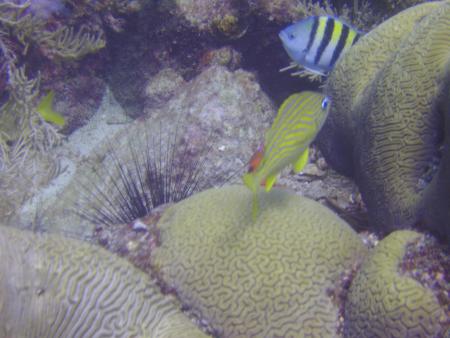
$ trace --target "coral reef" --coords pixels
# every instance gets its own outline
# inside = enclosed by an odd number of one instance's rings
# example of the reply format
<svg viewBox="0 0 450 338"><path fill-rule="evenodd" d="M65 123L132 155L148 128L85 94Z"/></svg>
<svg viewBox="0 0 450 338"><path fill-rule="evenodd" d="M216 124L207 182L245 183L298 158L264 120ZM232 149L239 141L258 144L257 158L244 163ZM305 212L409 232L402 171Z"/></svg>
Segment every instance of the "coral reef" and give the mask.
<svg viewBox="0 0 450 338"><path fill-rule="evenodd" d="M127 114L133 117L141 116L144 108L142 102L145 94L142 89L162 69L168 68L172 69L187 81L198 75L202 70L202 63L211 56L211 51L225 48L242 55L241 68L258 73L259 81L268 93L280 104L289 94L302 89L315 89L304 79L294 78L285 73L279 73L279 69L288 65L289 59L280 46L278 33L281 29L294 21L312 14L331 14L336 15L365 31L369 30L374 24L380 22L382 17L379 10L375 11L367 0L352 1L351 3L333 0L323 1L292 1L288 0L266 1L238 1L179 0L148 2L127 27L133 34L121 34L108 36L108 50L111 56L106 75L116 98L127 110Z"/></svg>
<svg viewBox="0 0 450 338"><path fill-rule="evenodd" d="M146 106L157 107L161 107L170 100L185 83L184 79L177 72L170 68L165 68L160 71L153 77L149 80L145 87L144 91Z"/></svg>
<svg viewBox="0 0 450 338"><path fill-rule="evenodd" d="M59 142L60 138L55 129L41 117L36 108L34 101L39 93L39 78L35 79L29 79L25 73L25 67L17 68L10 64L8 73L10 84L11 92L9 100L1 107L0 114L1 129L0 134L1 138L0 141L4 146L11 143L11 149L5 148L1 150L5 155L3 159L3 163L7 163L7 156L14 146L18 145L20 138L25 147L31 148L33 146L39 150L43 151L53 146Z"/></svg>
<svg viewBox="0 0 450 338"><path fill-rule="evenodd" d="M92 118L99 106L106 89L106 85L104 81L98 77L86 74L78 74L72 77L52 83L52 87L55 92L55 98L54 107L55 111L64 113L66 124L60 131L62 134L69 135L77 129L84 125Z"/></svg>
<svg viewBox="0 0 450 338"><path fill-rule="evenodd" d="M411 249L410 245L415 246L425 236L415 232L403 230L394 232L382 240L362 264L351 284L345 306L345 314L344 337L374 337L443 337L450 324L449 320L448 303L450 299L448 293L443 300L438 298L434 293L433 287L423 285L402 268L407 251ZM436 264L434 257L428 257L427 266ZM450 285L449 275L446 280L441 282L446 283L447 292ZM446 256L446 267L448 268L450 256ZM443 278L442 273L433 277L437 279ZM418 256L415 260L421 260Z"/></svg>
<svg viewBox="0 0 450 338"><path fill-rule="evenodd" d="M10 97L15 95L12 91L16 90L11 68L21 69L25 75L24 65L27 69L27 76L35 82L37 95L28 99L30 105L29 110L34 109L36 97L40 95L39 86L39 80L43 79L45 90L53 89L54 84L73 76L68 74L76 67L78 61L87 54L96 52L104 47L106 43L106 39L100 16L129 13L140 9L139 1L107 0L93 2L89 1L76 2L60 0L51 1L47 0L21 1L2 1L0 5L0 59L2 63L0 70L1 85L7 89ZM40 122L35 118L27 119L26 116L20 118L32 127ZM1 103L7 103L7 95L2 94ZM13 130L21 130L24 125L16 125ZM62 66L61 61L71 65L65 69ZM21 112L13 112L12 114L26 114ZM88 68L95 68L95 66L88 66Z"/></svg>
<svg viewBox="0 0 450 338"><path fill-rule="evenodd" d="M227 36L239 35L243 28L240 28L239 17L239 13L237 8L232 1L228 0L222 1L218 0L198 1L174 0L176 1L162 1L160 5L164 11L170 11L176 16L183 19L188 25L192 26L201 31L207 31L212 32L217 31Z"/></svg>
<svg viewBox="0 0 450 338"><path fill-rule="evenodd" d="M53 32L44 31L38 41L40 43L48 50L46 54L68 59L78 59L89 53L94 52L104 47L106 43L103 36L103 32L100 30L96 31L89 27L84 25L82 25L76 32L73 27L64 26Z"/></svg>
<svg viewBox="0 0 450 338"><path fill-rule="evenodd" d="M72 229L65 228L68 217L76 217L73 221L78 223L78 229L82 229L84 225L92 230L92 224L66 211L79 205L86 209L91 205L86 205L80 183L95 182L102 190L111 192L113 182L109 179L113 173L114 161L109 150L113 147L121 163L133 164L128 145L129 141L146 146L146 135L155 138L157 147L151 146L153 152L158 153L159 134L161 133L162 149L168 149L165 142L172 139L176 124L179 125L177 149L182 150L189 146L187 153L178 157L177 161L183 157L199 160L207 147L208 155L201 164L204 170L204 174L198 187L217 186L228 180L235 181L239 180L254 149L260 141L275 112L272 103L259 86L253 74L242 70L231 71L221 66L212 66L207 68L194 80L183 83L174 96L160 108L148 109L147 113L149 117L131 122L122 116L108 117L109 112L119 108L116 102L114 106L107 105L109 98L105 97L105 104L95 118L107 120L102 124L85 126L80 132L81 138L73 134L69 136L70 146L63 145L64 156L75 162L69 165L73 170L68 182L60 187L56 198L44 195L42 203L39 207L46 229L52 228L72 232ZM33 207L25 211L16 222L29 224L34 214L35 203ZM105 130L104 140L96 140L96 133ZM90 150L77 155L87 144ZM121 131L106 131L115 126ZM142 150L136 149L139 155Z"/></svg>
<svg viewBox="0 0 450 338"><path fill-rule="evenodd" d="M442 1L423 4L404 11L384 23L363 37L338 63L328 79L325 90L332 102L329 116L319 137L319 143L325 157L332 167L356 180L368 209L371 223L376 227L387 231L419 224L449 239L450 235L449 219L450 191L441 188L448 185L450 179L449 162L450 155L449 148L450 135L448 131L449 115L448 96L449 90L449 56L450 2Z"/></svg>
<svg viewBox="0 0 450 338"><path fill-rule="evenodd" d="M418 1L298 1L84 0L13 0L0 3L0 88L1 94L0 137L0 215L9 223L43 232L59 232L67 237L30 233L0 226L0 336L52 335L87 336L94 331L110 336L201 337L208 333L219 337L280 336L374 336L381 328L394 335L440 335L448 325L449 287L448 253L429 237L409 232L394 233L377 245L374 233L357 234L354 230L367 230L366 224L390 230L418 223L441 234L448 232L450 197L449 110L448 41L450 1L432 2L404 11L363 37L337 65L324 90L332 98L329 127L321 136L321 147L332 166L356 180L369 207L370 219L366 223L365 207L353 182L333 172L314 145L311 150L311 161L301 175L289 175L284 171L272 192L260 195L262 211L255 222L251 216L252 194L240 185L200 192L176 204L154 206L183 198L193 192L239 180L275 113L275 103L300 90L314 88L306 79L293 79L277 71L288 62L277 36L279 29L310 14L332 14L365 31L386 16ZM35 109L41 96L51 90L55 92L55 111L63 114L69 125L62 130L43 120ZM68 235L93 241L127 259L135 266L90 244L67 239ZM56 179L15 213L17 206L57 175ZM353 222L351 227L332 212L306 196L322 202ZM95 193L86 200L83 185ZM279 186L300 192L305 198L283 190ZM67 141L60 145L61 132L67 133ZM367 241L375 247L368 258ZM84 59L101 48L105 51ZM94 113L105 90L100 109ZM385 285L394 285L394 295ZM109 88L124 107L119 106Z"/></svg>
<svg viewBox="0 0 450 338"><path fill-rule="evenodd" d="M312 15L329 15L337 17L361 29L367 30L375 23L381 19L381 13L374 6L373 2L366 0L356 0L349 3L344 1L328 0L323 1L309 0L296 1L284 0L278 0L274 1L266 0L260 1L250 1L250 5L253 11L259 12L269 16L270 19L283 23L291 23Z"/></svg>
<svg viewBox="0 0 450 338"><path fill-rule="evenodd" d="M31 232L0 226L0 315L2 319L0 326L0 336L5 337L48 337L53 336L80 337L207 337L179 309L179 305L172 297L162 295L154 281L122 259L92 245L56 235L39 235Z"/></svg>
<svg viewBox="0 0 450 338"><path fill-rule="evenodd" d="M0 186L3 193L0 197L0 211L3 221L7 220L16 210L23 201L34 193L38 187L49 182L58 171L58 164L48 150L61 142L61 136L52 125L43 120L35 108L34 100L38 94L39 79L29 79L25 74L25 68L16 68L12 64L8 69L11 92L9 100L0 108Z"/></svg>
<svg viewBox="0 0 450 338"><path fill-rule="evenodd" d="M50 134L55 134L56 130L50 125L45 128L50 132L44 137L37 139L29 136L31 130L41 129L42 121L36 111L36 99L39 94L39 75L29 78L25 73L25 66L27 62L27 55L32 46L37 45L43 54L50 58L57 57L68 59L78 59L89 53L97 51L105 46L105 42L102 31L82 24L79 29L63 25L54 30L48 27L52 13L58 8L46 2L28 2L21 5L10 2L0 3L0 40L1 60L4 65L1 70L6 74L10 99L3 105L1 117L2 121L6 120L10 123L2 123L2 141L5 133L9 134L7 139L11 142L18 140L20 132L24 131L24 141L38 148L52 142ZM17 107L18 100L22 106ZM5 153L9 149L3 149ZM15 106L13 110L11 106Z"/></svg>
<svg viewBox="0 0 450 338"><path fill-rule="evenodd" d="M61 131L70 132L82 118L74 118L72 113L64 130L47 120L37 111L40 98L63 82L68 82L69 74L76 66L77 62L88 53L93 53L104 47L106 42L103 30L96 20L85 21L71 12L68 3L64 1L35 0L33 1L4 1L0 3L0 88L2 89L0 99L0 185L6 189L0 200L0 207L3 216L12 214L21 202L32 195L38 187L52 179L54 174L58 172L59 164L52 152L55 145L60 145L62 138ZM76 110L72 107L68 110L55 111L64 115ZM97 78L90 74L91 86ZM96 88L90 93L99 93ZM98 13L91 12L91 18ZM78 103L81 97L76 97ZM55 96L60 97L58 91Z"/></svg>
<svg viewBox="0 0 450 338"><path fill-rule="evenodd" d="M152 264L166 288L175 292L186 308L214 328L214 335L227 337L322 336L335 336L339 307L331 296L338 287L341 275L365 256L366 249L357 235L347 224L327 209L313 201L276 188L267 194L260 194L262 212L256 222L251 222L252 194L242 186L230 186L224 188L208 190L191 197L166 210L159 222L161 246L157 247L152 257Z"/></svg>

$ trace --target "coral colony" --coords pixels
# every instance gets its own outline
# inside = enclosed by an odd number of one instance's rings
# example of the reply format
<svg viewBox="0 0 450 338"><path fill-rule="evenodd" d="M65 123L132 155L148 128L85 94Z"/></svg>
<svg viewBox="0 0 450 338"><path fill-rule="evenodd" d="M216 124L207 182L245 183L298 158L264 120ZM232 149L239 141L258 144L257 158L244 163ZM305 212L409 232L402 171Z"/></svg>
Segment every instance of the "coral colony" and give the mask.
<svg viewBox="0 0 450 338"><path fill-rule="evenodd" d="M406 337L450 337L450 105L450 0L434 1L406 0L349 1L281 0L240 1L228 0L184 0L162 1L130 0L8 0L0 2L0 337L184 337L335 337L339 338ZM278 71L291 61L295 76ZM361 214L350 222L344 217L354 211Z"/></svg>

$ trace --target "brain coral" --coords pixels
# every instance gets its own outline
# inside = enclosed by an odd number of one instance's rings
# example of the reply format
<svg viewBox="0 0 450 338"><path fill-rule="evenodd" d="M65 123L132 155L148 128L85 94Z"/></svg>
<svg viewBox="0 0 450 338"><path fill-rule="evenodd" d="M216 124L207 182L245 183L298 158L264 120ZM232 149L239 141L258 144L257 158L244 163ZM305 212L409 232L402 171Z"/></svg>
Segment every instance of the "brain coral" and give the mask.
<svg viewBox="0 0 450 338"><path fill-rule="evenodd" d="M199 337L206 337L177 307L174 299L163 296L152 280L123 259L111 254L100 248L81 242L60 237L56 235L38 235L31 232L0 226L0 337L7 337Z"/></svg>
<svg viewBox="0 0 450 338"><path fill-rule="evenodd" d="M450 217L450 190L446 188L450 183L450 66L450 1L440 1L423 4L404 11L385 22L363 37L358 42L338 63L328 79L325 90L332 102L330 114L319 137L320 146L327 160L336 170L355 179L367 205L372 223L389 230L406 227L419 223L424 224L450 239L450 228L447 221Z"/></svg>
<svg viewBox="0 0 450 338"><path fill-rule="evenodd" d="M377 337L444 337L446 313L444 307L439 304L438 300L431 290L423 286L418 282L404 273L400 268L407 244L418 240L422 235L415 232L403 230L394 232L381 241L363 263L352 282L345 307L345 315L344 336L358 338Z"/></svg>
<svg viewBox="0 0 450 338"><path fill-rule="evenodd" d="M175 290L183 304L212 326L219 337L335 337L339 305L332 301L331 293L339 284L341 275L366 254L366 249L357 235L346 223L325 207L314 201L277 189L260 194L261 211L256 222L252 222L252 193L243 186L232 186L219 189L211 189L191 197L166 210L159 223L161 239L161 246L156 250L153 258L154 266L167 286Z"/></svg>

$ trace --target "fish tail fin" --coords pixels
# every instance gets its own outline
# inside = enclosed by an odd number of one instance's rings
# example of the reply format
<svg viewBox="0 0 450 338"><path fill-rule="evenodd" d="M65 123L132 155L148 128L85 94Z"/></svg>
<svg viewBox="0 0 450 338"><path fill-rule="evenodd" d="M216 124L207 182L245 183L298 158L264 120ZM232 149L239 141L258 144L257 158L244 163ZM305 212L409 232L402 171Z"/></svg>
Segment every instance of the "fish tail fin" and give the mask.
<svg viewBox="0 0 450 338"><path fill-rule="evenodd" d="M252 173L248 173L243 176L243 181L246 186L251 190L253 194L252 213L252 217L253 221L255 221L257 217L259 210L258 189L258 181L255 177L255 175L250 174Z"/></svg>

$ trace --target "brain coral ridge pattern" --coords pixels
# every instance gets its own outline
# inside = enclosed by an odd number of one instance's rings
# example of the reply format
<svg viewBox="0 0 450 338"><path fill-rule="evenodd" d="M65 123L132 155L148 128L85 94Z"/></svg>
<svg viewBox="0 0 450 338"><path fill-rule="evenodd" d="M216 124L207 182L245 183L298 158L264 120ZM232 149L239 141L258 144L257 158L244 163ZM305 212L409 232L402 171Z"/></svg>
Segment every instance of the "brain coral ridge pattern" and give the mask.
<svg viewBox="0 0 450 338"><path fill-rule="evenodd" d="M159 223L161 235L161 246L157 249L153 258L154 267L168 287L174 288L182 303L212 326L219 337L336 337L336 327L339 310L337 304L332 301L329 291L337 287L342 273L367 253L366 249L357 235L348 225L329 210L316 202L276 188L269 193L260 192L261 211L256 221L252 222L252 193L242 186L232 186L219 189L211 189L189 198L166 210Z"/></svg>
<svg viewBox="0 0 450 338"><path fill-rule="evenodd" d="M31 232L0 226L0 337L7 337L168 337L206 337L178 308L174 300L160 294L156 285L143 273L132 266L125 260L109 253L102 249L83 242L63 238L57 235L38 235Z"/></svg>
<svg viewBox="0 0 450 338"><path fill-rule="evenodd" d="M445 328L440 324L440 320L447 316L432 291L424 287L417 281L398 270L404 256L406 245L418 239L422 235L412 231L403 230L394 232L382 240L378 245L369 255L356 275L351 285L346 302L344 336L349 338L388 337L444 337Z"/></svg>
<svg viewBox="0 0 450 338"><path fill-rule="evenodd" d="M367 205L372 223L389 230L411 226L418 223L426 224L433 230L450 239L450 228L447 223L450 218L450 130L450 7L449 0L421 4L406 10L386 21L363 37L358 42L338 63L328 79L325 91L332 101L329 116L319 137L320 146L327 160L336 170L355 179ZM440 158L440 164L430 183L420 187L421 178L429 171L434 158Z"/></svg>

